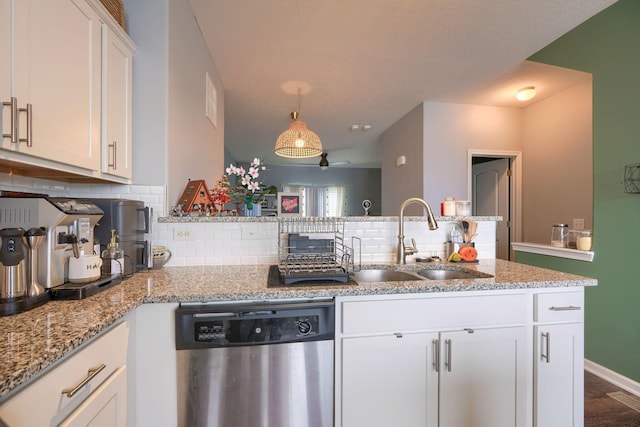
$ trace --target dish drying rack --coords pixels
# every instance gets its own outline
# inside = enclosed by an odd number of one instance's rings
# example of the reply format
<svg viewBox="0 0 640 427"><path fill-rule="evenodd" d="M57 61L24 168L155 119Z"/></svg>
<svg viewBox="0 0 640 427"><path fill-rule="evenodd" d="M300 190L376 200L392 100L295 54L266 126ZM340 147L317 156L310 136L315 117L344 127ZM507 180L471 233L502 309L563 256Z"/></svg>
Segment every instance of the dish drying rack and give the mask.
<svg viewBox="0 0 640 427"><path fill-rule="evenodd" d="M351 238L351 247L345 243L344 229L345 223L343 218L324 217L286 217L278 219L278 267L282 279L285 285L306 281L335 281L345 283L349 281L349 273L355 271L354 242L358 241L358 258L360 259L361 247L360 239L355 236ZM358 259L357 268L359 269L362 261Z"/></svg>

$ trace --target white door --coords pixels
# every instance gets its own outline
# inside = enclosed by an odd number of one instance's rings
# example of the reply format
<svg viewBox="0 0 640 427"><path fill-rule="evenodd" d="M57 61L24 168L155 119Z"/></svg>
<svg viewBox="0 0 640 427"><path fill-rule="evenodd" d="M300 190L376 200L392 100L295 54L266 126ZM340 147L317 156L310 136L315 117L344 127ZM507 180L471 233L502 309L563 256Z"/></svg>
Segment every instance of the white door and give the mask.
<svg viewBox="0 0 640 427"><path fill-rule="evenodd" d="M535 377L535 426L540 427L553 425L573 427L582 426L584 417L583 410L583 338L583 323L568 324L536 326Z"/></svg>
<svg viewBox="0 0 640 427"><path fill-rule="evenodd" d="M510 162L509 158L497 158L497 159L480 163L474 164L472 168L472 200L473 214L479 216L502 216L503 220L496 223L496 258L506 260L510 260L510 196L510 178L509 174Z"/></svg>
<svg viewBox="0 0 640 427"><path fill-rule="evenodd" d="M526 382L527 373L525 365L526 333L524 327L469 330L441 333L440 340L440 351L441 355L439 425L443 426L470 427L527 426L526 411Z"/></svg>
<svg viewBox="0 0 640 427"><path fill-rule="evenodd" d="M391 426L414 427L437 426L438 375L433 365L434 343L437 338L437 333L422 333L366 337L346 338L342 340L342 382L341 386L342 408L341 427L387 427Z"/></svg>
<svg viewBox="0 0 640 427"><path fill-rule="evenodd" d="M102 99L103 103L102 126L102 172L126 178L132 178L132 161L131 126L132 114L131 110L132 82L132 52L107 24L103 24L103 74L102 78L103 84Z"/></svg>
<svg viewBox="0 0 640 427"><path fill-rule="evenodd" d="M32 120L32 144L20 143L19 151L37 157L97 171L100 165L100 72L101 30L96 12L83 0L21 0L14 2L13 91L20 108L25 108L29 103L32 107L31 118L25 113L20 113L20 138L27 137L27 120Z"/></svg>
<svg viewBox="0 0 640 427"><path fill-rule="evenodd" d="M127 385L126 366L122 366L101 385L73 412L58 426L61 427L125 427L127 418L126 409L126 395Z"/></svg>
<svg viewBox="0 0 640 427"><path fill-rule="evenodd" d="M11 136L5 137L1 135L11 135L11 110L10 105L3 105L11 102L12 93L11 89L12 45L12 20L13 0L0 0L0 104L0 138L1 136L0 148L11 149Z"/></svg>

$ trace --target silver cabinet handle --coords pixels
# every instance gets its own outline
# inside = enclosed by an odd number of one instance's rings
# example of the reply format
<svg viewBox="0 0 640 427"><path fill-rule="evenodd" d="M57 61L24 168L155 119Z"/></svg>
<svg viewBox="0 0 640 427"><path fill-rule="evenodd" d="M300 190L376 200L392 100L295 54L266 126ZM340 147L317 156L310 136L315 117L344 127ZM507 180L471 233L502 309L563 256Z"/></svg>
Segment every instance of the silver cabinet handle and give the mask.
<svg viewBox="0 0 640 427"><path fill-rule="evenodd" d="M541 336L544 342L543 341L544 346L541 348L541 359L546 361L546 363L550 363L550 333L546 333L542 332ZM545 349L543 353L542 349Z"/></svg>
<svg viewBox="0 0 640 427"><path fill-rule="evenodd" d="M83 379L76 385L68 388L63 389L61 393L66 395L70 398L72 397L83 387L97 375L107 366L104 363L96 367L89 369L87 376Z"/></svg>
<svg viewBox="0 0 640 427"><path fill-rule="evenodd" d="M10 133L6 134L2 133L2 137L10 138L12 144L16 144L18 141L18 125L17 114L18 116L17 99L12 96L10 102L3 102L2 105L10 107Z"/></svg>
<svg viewBox="0 0 640 427"><path fill-rule="evenodd" d="M446 359L445 366L447 367L447 371L451 373L452 367L452 354L451 356L452 348L452 344L450 339L446 339L445 341Z"/></svg>
<svg viewBox="0 0 640 427"><path fill-rule="evenodd" d="M111 148L112 156L112 163L108 163L108 167L112 167L115 170L117 170L117 143L114 139L113 143L108 145L109 148Z"/></svg>
<svg viewBox="0 0 640 427"><path fill-rule="evenodd" d="M439 372L440 358L440 349L439 342L441 342L437 339L432 340L433 356L433 367L435 372Z"/></svg>
<svg viewBox="0 0 640 427"><path fill-rule="evenodd" d="M25 138L19 138L20 143L21 142L26 142L28 147L32 147L32 104L27 104L26 108L20 108L19 111L22 112L26 112L27 116L27 125L26 129L27 133L27 137Z"/></svg>
<svg viewBox="0 0 640 427"><path fill-rule="evenodd" d="M398 332L395 332L394 335L397 338L403 338L403 334Z"/></svg>
<svg viewBox="0 0 640 427"><path fill-rule="evenodd" d="M575 306L561 306L557 307L555 306L551 306L550 308L549 306L549 310L554 311L570 311L581 310L581 307Z"/></svg>

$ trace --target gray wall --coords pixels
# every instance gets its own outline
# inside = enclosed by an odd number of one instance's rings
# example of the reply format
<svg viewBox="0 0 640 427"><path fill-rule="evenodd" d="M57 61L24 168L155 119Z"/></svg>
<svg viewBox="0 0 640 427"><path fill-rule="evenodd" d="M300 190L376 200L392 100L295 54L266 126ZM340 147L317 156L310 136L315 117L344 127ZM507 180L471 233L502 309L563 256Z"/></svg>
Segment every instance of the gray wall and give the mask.
<svg viewBox="0 0 640 427"><path fill-rule="evenodd" d="M267 169L264 173L264 184L268 186L275 185L280 192L283 185L289 184L298 185L344 185L348 186L347 201L347 216L354 216L365 215L361 205L363 200L368 199L373 203L369 215L381 215L381 170L372 168L352 168L330 167L326 170L321 170L318 166L310 167L278 166L266 165Z"/></svg>
<svg viewBox="0 0 640 427"><path fill-rule="evenodd" d="M388 129L380 136L382 176L382 215L388 216L397 215L400 206L403 201L412 197L423 197L423 149L424 141L423 126L424 122L423 113L423 104L420 104L408 113ZM405 213L413 215L419 215L423 212L422 207L416 205L408 208ZM400 156L406 156L406 165L396 167L396 159ZM439 212L439 209L435 209L434 201L429 201L434 208L434 212Z"/></svg>
<svg viewBox="0 0 640 427"><path fill-rule="evenodd" d="M203 179L212 184L223 174L224 150L224 89L187 0L125 0L128 22L128 31L138 48L134 56L134 103L133 107L134 153L134 184L166 185L167 190L166 204L175 204L190 179ZM205 75L208 71L217 92L217 128L205 117Z"/></svg>

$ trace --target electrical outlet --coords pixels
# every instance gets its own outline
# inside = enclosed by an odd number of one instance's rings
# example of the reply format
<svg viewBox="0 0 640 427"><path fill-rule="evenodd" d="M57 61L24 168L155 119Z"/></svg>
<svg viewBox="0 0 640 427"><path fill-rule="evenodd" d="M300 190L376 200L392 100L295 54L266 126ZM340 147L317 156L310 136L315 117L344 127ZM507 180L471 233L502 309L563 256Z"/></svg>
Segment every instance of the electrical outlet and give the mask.
<svg viewBox="0 0 640 427"><path fill-rule="evenodd" d="M584 228L584 219L582 218L574 218L573 221L573 229L578 230L583 230Z"/></svg>
<svg viewBox="0 0 640 427"><path fill-rule="evenodd" d="M173 240L180 241L192 241L193 239L193 233L191 230L185 229L174 229L173 232Z"/></svg>

